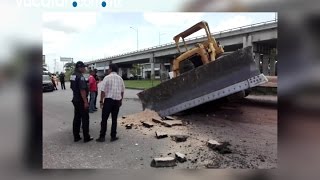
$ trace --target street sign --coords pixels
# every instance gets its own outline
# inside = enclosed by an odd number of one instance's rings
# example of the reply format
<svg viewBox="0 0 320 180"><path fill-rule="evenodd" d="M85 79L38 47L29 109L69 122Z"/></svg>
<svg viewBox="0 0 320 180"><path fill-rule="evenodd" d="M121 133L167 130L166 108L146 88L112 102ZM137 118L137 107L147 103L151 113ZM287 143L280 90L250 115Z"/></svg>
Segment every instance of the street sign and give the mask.
<svg viewBox="0 0 320 180"><path fill-rule="evenodd" d="M60 61L63 62L72 62L73 60L73 58L64 57L60 57Z"/></svg>

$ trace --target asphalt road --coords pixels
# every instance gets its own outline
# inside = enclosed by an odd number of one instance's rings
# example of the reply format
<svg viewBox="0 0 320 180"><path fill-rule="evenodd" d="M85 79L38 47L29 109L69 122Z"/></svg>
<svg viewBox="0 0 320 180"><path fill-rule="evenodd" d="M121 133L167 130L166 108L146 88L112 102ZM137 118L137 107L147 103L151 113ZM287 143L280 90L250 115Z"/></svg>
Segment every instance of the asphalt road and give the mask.
<svg viewBox="0 0 320 180"><path fill-rule="evenodd" d="M109 141L110 124L108 120L108 128L106 142L102 143L98 143L94 141L87 143L80 142L74 143L72 133L73 107L71 102L72 94L68 84L66 84L67 90L60 90L52 92L43 93L43 168L51 169L72 168L82 168L140 169L151 168L150 163L154 157L167 156L171 156L178 151L187 154L188 161L182 164L180 163L174 168L205 168L206 159L216 163L216 168L275 168L277 163L277 110L275 97L249 97L244 104L238 104L215 111L210 108L201 112L194 112L190 114L178 117L185 122L192 122L185 126L187 132L192 138L186 142L180 143L176 143L168 138L162 139L156 139L154 136L154 129L147 129L143 127L128 130L121 124L122 119L118 123L118 135L120 139L114 142ZM125 98L119 114L119 118L124 115L128 115L142 111L142 106L136 95L139 91L126 89ZM221 155L215 152L208 150L204 143L208 139L213 139L221 141L227 141L231 143L233 153L228 155ZM101 114L101 108L98 111L90 115L90 134L95 138L99 137ZM268 99L262 103L254 101Z"/></svg>

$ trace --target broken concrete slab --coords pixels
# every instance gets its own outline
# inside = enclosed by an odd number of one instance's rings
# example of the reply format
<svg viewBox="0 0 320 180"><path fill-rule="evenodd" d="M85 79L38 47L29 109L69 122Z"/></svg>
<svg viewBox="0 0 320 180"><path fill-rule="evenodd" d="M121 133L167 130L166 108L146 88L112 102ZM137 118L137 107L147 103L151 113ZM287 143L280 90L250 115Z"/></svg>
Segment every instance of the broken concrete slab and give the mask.
<svg viewBox="0 0 320 180"><path fill-rule="evenodd" d="M215 140L209 140L207 143L208 147L212 149L215 149L217 146L222 145L220 143Z"/></svg>
<svg viewBox="0 0 320 180"><path fill-rule="evenodd" d="M187 160L185 155L179 152L177 152L176 151L175 156L178 162L179 161L181 163L185 162Z"/></svg>
<svg viewBox="0 0 320 180"><path fill-rule="evenodd" d="M175 158L171 157L161 157L159 158L154 158L151 163L151 167L171 167L176 166L176 162Z"/></svg>
<svg viewBox="0 0 320 180"><path fill-rule="evenodd" d="M142 122L143 126L148 127L146 128L150 128L154 126L151 122L143 121Z"/></svg>
<svg viewBox="0 0 320 180"><path fill-rule="evenodd" d="M163 132L157 131L155 132L157 139L165 138L168 137L168 134Z"/></svg>
<svg viewBox="0 0 320 180"><path fill-rule="evenodd" d="M164 120L175 120L175 118L171 116L166 116L165 115Z"/></svg>
<svg viewBox="0 0 320 180"><path fill-rule="evenodd" d="M172 140L176 141L177 142L185 142L189 136L187 135L171 135Z"/></svg>
<svg viewBox="0 0 320 180"><path fill-rule="evenodd" d="M162 124L163 122L164 121L160 118L152 118L152 120L153 122Z"/></svg>
<svg viewBox="0 0 320 180"><path fill-rule="evenodd" d="M221 154L227 154L232 153L231 149L229 148L230 144L229 142L224 142L220 143L214 140L209 140L207 143L208 147L214 150L219 152Z"/></svg>
<svg viewBox="0 0 320 180"><path fill-rule="evenodd" d="M181 120L171 120L169 121L163 121L162 124L163 125L167 127L178 126L182 126L183 124Z"/></svg>
<svg viewBox="0 0 320 180"><path fill-rule="evenodd" d="M126 129L132 129L133 124L127 124L125 125Z"/></svg>

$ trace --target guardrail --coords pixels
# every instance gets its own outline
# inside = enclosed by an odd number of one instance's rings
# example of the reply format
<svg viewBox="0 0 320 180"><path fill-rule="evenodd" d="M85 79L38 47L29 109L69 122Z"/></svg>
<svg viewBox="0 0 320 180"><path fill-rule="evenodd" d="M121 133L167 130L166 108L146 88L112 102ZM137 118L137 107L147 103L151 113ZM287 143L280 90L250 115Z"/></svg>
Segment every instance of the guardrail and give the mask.
<svg viewBox="0 0 320 180"><path fill-rule="evenodd" d="M276 18L275 20L268 21L252 24L235 28L233 28L216 32L210 34L212 35L216 35L229 32L245 29L251 28L253 27L260 26L268 24L272 24L273 23L278 22ZM107 57L107 58L95 60L90 62L87 62L87 64L94 63L102 60L106 60L117 57L123 56L125 55L132 54L149 50L158 48L175 44L173 41L172 43L168 43L155 46L134 51L129 52L116 55ZM200 35L202 36L198 36L190 38L185 39L186 42L193 40L200 39L206 37L206 35ZM181 43L180 41L179 43Z"/></svg>

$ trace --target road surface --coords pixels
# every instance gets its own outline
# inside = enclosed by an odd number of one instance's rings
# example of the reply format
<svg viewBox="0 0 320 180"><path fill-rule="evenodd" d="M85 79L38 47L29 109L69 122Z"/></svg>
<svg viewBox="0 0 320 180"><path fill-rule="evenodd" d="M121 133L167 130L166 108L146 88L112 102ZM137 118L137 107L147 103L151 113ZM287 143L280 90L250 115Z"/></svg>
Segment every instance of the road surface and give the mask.
<svg viewBox="0 0 320 180"><path fill-rule="evenodd" d="M169 138L157 139L154 136L154 129L149 129L142 127L135 129L127 129L121 124L123 120L118 121L118 133L120 140L113 142L109 142L110 122L108 120L108 129L105 143L98 143L94 141L88 143L78 142L73 142L72 128L73 112L73 107L71 102L72 94L69 84L66 84L67 90L60 90L52 92L43 93L43 168L50 169L59 168L82 168L142 169L149 168L153 157L172 156L178 151L186 154L188 161L184 163L179 163L174 169L193 168L204 168L208 164L213 164L213 168L277 168L277 98L270 96L258 97L260 96L251 96L243 101L224 105L218 108L213 106L202 109L193 110L177 118L189 123L182 128L187 129L186 133L190 136L186 142L176 143ZM119 114L119 118L125 115L141 112L142 108L137 96L138 90L126 90L125 94L125 98ZM232 154L220 154L208 148L204 143L210 139L214 139L220 142L225 141L231 143ZM99 137L101 114L101 108L98 111L90 115L90 134L95 138Z"/></svg>

